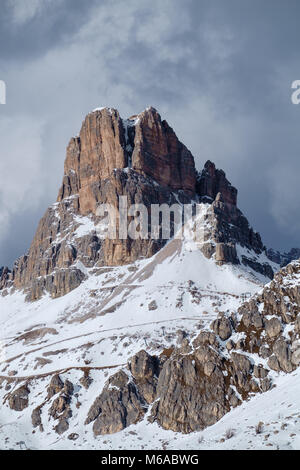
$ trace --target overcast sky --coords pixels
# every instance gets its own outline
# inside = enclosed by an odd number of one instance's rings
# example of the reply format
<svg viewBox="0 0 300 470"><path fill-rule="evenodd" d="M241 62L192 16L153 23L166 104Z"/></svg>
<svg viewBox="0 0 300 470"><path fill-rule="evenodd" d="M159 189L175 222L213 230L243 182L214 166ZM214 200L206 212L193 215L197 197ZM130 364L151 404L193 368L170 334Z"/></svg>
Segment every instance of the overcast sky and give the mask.
<svg viewBox="0 0 300 470"><path fill-rule="evenodd" d="M300 106L291 104L291 83L300 77L300 27L300 0L1 0L0 31L0 78L7 84L7 105L0 105L0 265L9 264L28 249L38 222L49 204L54 203L62 179L65 150L70 137L78 133L84 116L98 106L110 106L118 109L123 118L137 113L150 105L154 106L176 131L178 136L192 152L199 170L208 158L226 172L228 179L239 189L239 206L262 237L267 246L282 249L300 245L300 206L299 187L300 165Z"/></svg>

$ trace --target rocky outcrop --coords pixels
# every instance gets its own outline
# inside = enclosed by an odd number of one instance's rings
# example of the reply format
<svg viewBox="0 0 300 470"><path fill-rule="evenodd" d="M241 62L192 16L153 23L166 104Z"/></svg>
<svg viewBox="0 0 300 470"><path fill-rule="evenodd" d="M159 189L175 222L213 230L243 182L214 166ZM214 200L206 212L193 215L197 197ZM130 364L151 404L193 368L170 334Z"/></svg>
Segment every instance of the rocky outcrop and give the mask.
<svg viewBox="0 0 300 470"><path fill-rule="evenodd" d="M69 420L72 416L71 404L74 391L74 385L68 380L62 381L61 377L56 373L51 379L47 389L47 396L45 401L38 406L32 411L31 418L32 424L34 428L39 427L40 431L43 431L42 412L43 407L48 403L50 404L48 411L49 417L53 419L56 423L53 429L58 435L65 433L69 428Z"/></svg>
<svg viewBox="0 0 300 470"><path fill-rule="evenodd" d="M22 385L17 389L9 394L7 398L8 398L9 407L13 410L18 411L22 411L26 408L28 407L29 401L29 395L30 391L27 385Z"/></svg>
<svg viewBox="0 0 300 470"><path fill-rule="evenodd" d="M222 317L217 325L214 321L212 327L221 333L221 337L213 333L206 331L201 332L194 342L189 353L179 350L174 352L164 365L158 381L156 401L152 408L151 421L156 421L164 428L179 432L187 433L201 430L215 423L225 415L231 408L236 406L253 393L265 391L271 387L271 382L266 378L267 370L258 379L254 373L253 359L245 352L232 351L228 353L222 343L222 337L228 337L229 331L229 326ZM219 328L222 324L226 329Z"/></svg>
<svg viewBox="0 0 300 470"><path fill-rule="evenodd" d="M218 318L212 323L211 327L215 334L219 336L223 341L228 339L231 336L232 332L232 325L230 319L223 315Z"/></svg>
<svg viewBox="0 0 300 470"><path fill-rule="evenodd" d="M296 367L300 365L299 316L300 294L299 286L300 270L300 263L295 261L282 269L275 275L273 280L263 289L262 293L240 308L239 314L242 314L242 324L248 329L248 319L245 325L244 317L248 318L250 310L253 318L256 318L256 324L252 326L252 344L259 355L263 358L268 359L268 366L275 371L292 372Z"/></svg>
<svg viewBox="0 0 300 470"><path fill-rule="evenodd" d="M142 419L151 406L150 422L157 421L163 428L185 433L200 430L215 423L230 410L253 393L266 391L272 386L268 375L270 371L261 365L255 365L249 351L237 350L237 345L233 342L233 350L229 354L224 343L236 330L238 326L234 319L222 316L212 324L212 329L216 330L218 334L211 331L201 331L191 345L186 338L180 347L166 355L152 357L143 350L131 359L126 370L120 371L109 379L102 393L95 401L88 414L86 424L94 422L93 428L95 435L115 433Z"/></svg>
<svg viewBox="0 0 300 470"><path fill-rule="evenodd" d="M6 267L0 267L0 279L3 280L5 276L7 276L10 272L8 268Z"/></svg>
<svg viewBox="0 0 300 470"><path fill-rule="evenodd" d="M85 370L84 373L83 377L79 380L80 384L87 390L88 390L93 381L93 380L89 375L89 370Z"/></svg>
<svg viewBox="0 0 300 470"><path fill-rule="evenodd" d="M51 379L50 383L47 390L47 395L48 399L50 399L55 395L59 393L63 390L64 386L64 384L59 375L57 374L55 374Z"/></svg>
<svg viewBox="0 0 300 470"><path fill-rule="evenodd" d="M31 418L32 424L34 428L39 427L42 425L41 414L41 408L40 406L36 408L32 411Z"/></svg>
<svg viewBox="0 0 300 470"><path fill-rule="evenodd" d="M153 402L156 396L156 388L162 362L159 358L149 355L146 351L142 350L132 358L128 364L127 370L121 370L109 378L102 392L95 400L89 411L85 424L89 424L94 421L93 430L95 435L106 434L111 434L120 431L130 425L136 423L141 420L144 416L149 404Z"/></svg>
<svg viewBox="0 0 300 470"><path fill-rule="evenodd" d="M179 354L172 355L165 364L159 377L157 392L158 401L154 404L152 411L152 420L156 420L163 428L186 433L201 429L212 424L222 417L229 408L229 404L226 398L226 379L223 374L221 360L209 345L203 345L192 355L187 356ZM202 362L205 356L206 362Z"/></svg>
<svg viewBox="0 0 300 470"><path fill-rule="evenodd" d="M59 422L63 421L67 421L68 418L72 416L72 412L70 406L71 398L73 394L74 390L73 384L69 381L67 379L64 383L62 388L60 388L60 384L57 384L57 389L61 389L58 395L52 402L52 404L49 410L49 415L55 420L59 420ZM48 390L48 398L49 396L49 388Z"/></svg>
<svg viewBox="0 0 300 470"><path fill-rule="evenodd" d="M223 201L227 204L235 206L237 205L237 189L233 187L227 179L224 171L222 170L216 169L215 164L210 161L207 161L204 166L203 170L197 174L196 192L204 202L211 202L215 200L218 193L221 193Z"/></svg>
<svg viewBox="0 0 300 470"><path fill-rule="evenodd" d="M149 355L146 351L142 350L131 359L128 365L129 370L131 373L135 383L138 388L139 392L142 397L144 402L148 404L152 403L155 399L156 395L157 382L160 371L161 365L161 361L156 357Z"/></svg>
<svg viewBox="0 0 300 470"><path fill-rule="evenodd" d="M156 421L163 428L185 433L198 431L217 422L232 408L237 406L253 394L265 392L271 388L273 371L289 373L295 370L300 364L300 263L294 262L280 271L262 292L243 304L235 313L221 313L217 319L212 322L210 330L202 330L192 342L185 336L180 345L168 354L157 357L150 356L145 350L131 358L126 371L120 371L110 378L103 391L91 408L86 423L94 422L94 431L95 435L116 432L142 418L151 406L150 421Z"/></svg>
<svg viewBox="0 0 300 470"><path fill-rule="evenodd" d="M145 405L142 397L139 393L134 382L130 378L125 371L120 371L109 379L102 392L96 399L89 411L86 421L86 425L94 421L93 430L95 435L106 434L111 434L120 431L130 425L138 422L145 415Z"/></svg>
<svg viewBox="0 0 300 470"><path fill-rule="evenodd" d="M210 259L213 255L217 263L221 265L226 263L239 264L241 263L250 267L256 271L271 279L273 278L274 272L266 256L264 256L265 248L260 237L259 233L254 232L250 226L248 221L241 211L233 203L224 202L223 195L219 192L214 200L209 207L204 218L204 242L201 249L204 255ZM237 245L244 249L242 255L238 256L237 249ZM260 258L261 254L265 259L263 262Z"/></svg>

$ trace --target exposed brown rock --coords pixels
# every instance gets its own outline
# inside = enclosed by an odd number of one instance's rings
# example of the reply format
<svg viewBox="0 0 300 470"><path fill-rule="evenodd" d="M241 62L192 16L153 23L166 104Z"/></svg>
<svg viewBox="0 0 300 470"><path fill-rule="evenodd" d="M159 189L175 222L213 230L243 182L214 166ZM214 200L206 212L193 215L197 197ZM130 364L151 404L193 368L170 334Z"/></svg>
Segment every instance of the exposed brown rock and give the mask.
<svg viewBox="0 0 300 470"><path fill-rule="evenodd" d="M154 300L150 302L148 306L148 308L150 311L157 310L158 307L156 301Z"/></svg>
<svg viewBox="0 0 300 470"><path fill-rule="evenodd" d="M159 362L157 358L149 355L146 351L142 350L131 359L128 366L130 370L140 393L144 400L148 403L152 403L155 399L157 382L157 378L159 374Z"/></svg>
<svg viewBox="0 0 300 470"><path fill-rule="evenodd" d="M69 428L69 424L66 418L60 418L58 423L54 428L55 432L60 435L66 432Z"/></svg>
<svg viewBox="0 0 300 470"><path fill-rule="evenodd" d="M295 368L291 361L291 350L290 345L285 339L281 338L279 338L275 343L273 347L273 351L278 361L281 370L285 372L292 372Z"/></svg>
<svg viewBox="0 0 300 470"><path fill-rule="evenodd" d="M3 287L7 287L9 284L10 276L11 272L8 267L0 267L0 288Z"/></svg>
<svg viewBox="0 0 300 470"><path fill-rule="evenodd" d="M274 317L275 318L270 319L265 322L265 326L266 332L270 339L272 339L276 337L280 334L282 327L281 323L279 319Z"/></svg>
<svg viewBox="0 0 300 470"><path fill-rule="evenodd" d="M223 341L228 339L231 336L232 332L232 328L230 320L224 316L221 316L212 323L211 328L216 334L220 336L220 337Z"/></svg>
<svg viewBox="0 0 300 470"><path fill-rule="evenodd" d="M132 156L132 165L133 169L146 175L154 179L163 186L169 187L173 190L179 190L190 191L193 195L195 191L196 176L194 160L193 156L183 144L178 139L175 134L166 121L161 121L160 116L154 108L149 108L139 115L137 121L135 128L135 133L134 148Z"/></svg>
<svg viewBox="0 0 300 470"><path fill-rule="evenodd" d="M230 183L226 178L224 171L216 169L215 164L208 160L205 164L204 169L198 174L197 181L197 192L200 197L206 200L214 201L217 197L217 201L221 200L227 204L236 206L237 202L237 190Z"/></svg>
<svg viewBox="0 0 300 470"><path fill-rule="evenodd" d="M240 262L251 267L254 270L272 279L274 274L271 266L267 263L262 263L253 258L253 255L258 255L264 252L265 248L262 242L259 234L254 232L245 216L242 213L233 203L225 202L221 193L218 193L216 199L213 200L205 216L206 227L204 233L204 243L201 249L204 255L209 258L214 256L217 263L221 265L225 263L240 264ZM252 252L252 256L242 255L241 260L237 257L236 244L248 249Z"/></svg>
<svg viewBox="0 0 300 470"><path fill-rule="evenodd" d="M231 262L232 263L237 264L237 256L236 249L234 244L221 243L217 243L216 245L215 252L215 257L217 264L221 265L225 263Z"/></svg>
<svg viewBox="0 0 300 470"><path fill-rule="evenodd" d="M41 416L41 407L36 407L32 412L31 416L32 424L34 428L38 427L42 425Z"/></svg>
<svg viewBox="0 0 300 470"><path fill-rule="evenodd" d="M90 113L86 118L82 126L79 137L71 139L67 151L67 155L65 163L65 173L62 187L58 197L59 202L72 195L79 195L80 214L95 213L97 201L93 192L93 185L104 179L109 177L115 168L123 168L127 167L125 132L122 121L117 110L105 108L104 109Z"/></svg>
<svg viewBox="0 0 300 470"><path fill-rule="evenodd" d="M94 421L93 430L95 435L106 434L111 434L120 431L126 427L139 421L145 415L145 408L142 397L140 396L134 383L130 381L128 376L124 371L120 371L109 379L102 392L96 399L89 411L86 421L86 425Z"/></svg>
<svg viewBox="0 0 300 470"><path fill-rule="evenodd" d="M27 385L23 385L17 389L9 394L9 397L8 402L11 409L17 411L22 411L26 408L28 407L29 399L29 395L30 391Z"/></svg>
<svg viewBox="0 0 300 470"><path fill-rule="evenodd" d="M58 376L57 374L52 377L49 385L47 390L48 394L48 399L50 399L51 398L62 390L64 386L64 384L59 375Z"/></svg>
<svg viewBox="0 0 300 470"><path fill-rule="evenodd" d="M294 366L299 366L300 364L300 340L297 340L293 342L291 346L292 355L291 357L291 361Z"/></svg>
<svg viewBox="0 0 300 470"><path fill-rule="evenodd" d="M157 390L157 396L161 398L158 403L154 408L152 412L154 417L162 427L175 431L179 431L184 433L196 431L213 424L217 421L228 411L230 406L226 398L226 385L225 378L217 363L208 369L207 364L203 364L198 355L188 357L172 357L165 363L159 378ZM204 370L205 365L206 375Z"/></svg>
<svg viewBox="0 0 300 470"><path fill-rule="evenodd" d="M89 376L89 372L87 369L84 373L83 377L79 380L80 384L87 390L90 386L93 381L93 379Z"/></svg>
<svg viewBox="0 0 300 470"><path fill-rule="evenodd" d="M59 333L53 328L38 328L27 332L19 336L14 340L17 341L22 341L26 344L41 338L48 334L52 335L56 335Z"/></svg>
<svg viewBox="0 0 300 470"><path fill-rule="evenodd" d="M56 391L60 392L58 396L53 400L50 408L48 412L51 417L55 420L58 420L58 424L54 428L57 434L62 434L68 430L69 426L68 420L72 415L71 405L72 396L74 389L73 384L67 380L63 383L59 376L54 376L48 388L48 396Z"/></svg>

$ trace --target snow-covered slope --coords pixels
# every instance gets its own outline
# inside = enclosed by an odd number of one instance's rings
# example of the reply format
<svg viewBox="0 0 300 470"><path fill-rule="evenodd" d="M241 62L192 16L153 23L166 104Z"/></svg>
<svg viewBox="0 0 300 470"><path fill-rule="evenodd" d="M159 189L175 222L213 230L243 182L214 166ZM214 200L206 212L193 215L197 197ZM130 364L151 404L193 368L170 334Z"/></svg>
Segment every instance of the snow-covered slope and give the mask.
<svg viewBox="0 0 300 470"><path fill-rule="evenodd" d="M35 303L25 302L23 293L18 291L4 297L0 297L0 322L2 346L2 353L5 357L1 364L2 374L8 375L14 371L27 375L52 372L54 363L56 369L86 365L100 367L120 364L146 344L152 352L175 341L175 332L182 327L193 333L193 324L205 324L211 321L220 311L235 310L243 300L258 291L266 281L263 276L242 265L238 266L229 265L217 266L213 259L206 259L199 248L199 244L188 237L183 240L173 239L163 249L150 259L142 260L127 266L86 269L81 263L77 267L87 275L87 280L72 292L58 299L52 299L47 295Z"/></svg>
<svg viewBox="0 0 300 470"><path fill-rule="evenodd" d="M139 261L131 265L116 267L86 268L82 265L78 266L86 275L87 279L75 290L61 298L53 299L47 296L34 303L25 302L25 294L17 291L4 297L0 296L0 329L1 333L0 394L3 404L0 409L0 444L4 447L7 437L17 434L19 440L24 440L29 447L47 446L56 440L53 430L53 421L49 421L49 429L32 435L31 412L42 400L51 377L56 373L77 383L87 369L93 382L87 391L78 385L78 408L74 405L73 415L70 421L70 429L66 436L80 428L81 446L91 447L95 445L91 430L83 425L88 410L96 395L100 392L107 377L127 362L130 357L145 347L150 354L157 354L176 344L179 330L183 330L192 338L198 329L207 325L222 311L236 310L242 301L260 290L267 279L247 267L229 265L217 266L214 259L206 259L198 244L189 235L184 240L173 239L152 258ZM11 411L4 396L24 383L29 384L30 392L29 407L21 412ZM73 445L63 435L59 440L64 447ZM9 438L7 445L15 445Z"/></svg>

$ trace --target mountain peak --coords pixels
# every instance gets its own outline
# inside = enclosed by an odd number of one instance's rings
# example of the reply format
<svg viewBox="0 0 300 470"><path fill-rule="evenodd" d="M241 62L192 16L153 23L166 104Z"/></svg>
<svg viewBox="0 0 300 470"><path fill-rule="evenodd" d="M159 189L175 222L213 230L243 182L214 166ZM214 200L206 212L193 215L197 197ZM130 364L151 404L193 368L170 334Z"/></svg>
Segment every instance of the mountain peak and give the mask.
<svg viewBox="0 0 300 470"><path fill-rule="evenodd" d="M99 108L85 118L78 138L71 139L67 151L63 184L58 197L58 202L73 195L79 195L80 205L80 211L86 214L94 211L98 196L96 185L110 176L115 169L120 170L131 168L136 172L147 177L152 178L159 184L174 190L188 191L191 195L195 190L196 176L194 158L188 150L178 139L174 132L165 121L162 122L159 113L151 107L136 116L132 116L129 120L135 120L135 126L128 126L128 120L121 119L118 110L111 108Z"/></svg>
<svg viewBox="0 0 300 470"><path fill-rule="evenodd" d="M237 265L241 263L264 276L272 278L273 274L272 262L263 255L265 249L259 234L255 233L242 213L237 207L237 191L227 179L224 171L217 168L213 162L207 160L202 171L196 171L193 155L177 137L174 131L153 106L128 119L121 118L117 108L97 108L84 119L79 136L71 139L67 148L63 180L56 203L48 209L40 222L28 254L19 259L12 271L1 275L0 288L11 286L28 291L29 300L39 299L46 290L53 297L62 296L79 286L87 276L87 269L98 266L117 266L131 263L142 258L149 258L159 251L167 242L161 230L158 239L152 237L150 231L145 239L101 239L95 227L99 221L98 212L99 205L108 204L118 210L120 196L125 197L129 207L135 204L143 205L150 215L152 205L164 205L170 208L175 205L194 204L208 205L203 222L203 240L199 248L207 258L213 258L218 265L229 263Z"/></svg>

